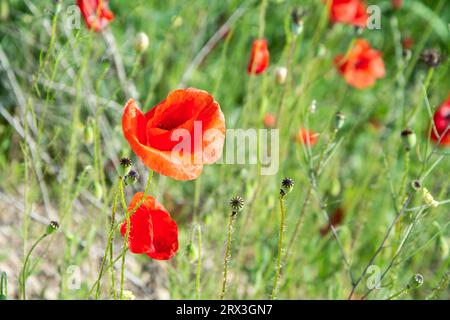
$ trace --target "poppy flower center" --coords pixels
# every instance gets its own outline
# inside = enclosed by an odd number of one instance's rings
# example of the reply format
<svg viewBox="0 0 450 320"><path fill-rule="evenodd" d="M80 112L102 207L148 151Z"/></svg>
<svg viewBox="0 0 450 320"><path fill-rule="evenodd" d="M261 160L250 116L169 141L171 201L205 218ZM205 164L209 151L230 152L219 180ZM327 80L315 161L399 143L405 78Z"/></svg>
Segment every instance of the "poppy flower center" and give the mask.
<svg viewBox="0 0 450 320"><path fill-rule="evenodd" d="M156 127L160 129L169 131L179 127L188 121L194 116L192 107L191 109L183 105L175 105L170 108L170 112L165 112L158 123L157 123Z"/></svg>

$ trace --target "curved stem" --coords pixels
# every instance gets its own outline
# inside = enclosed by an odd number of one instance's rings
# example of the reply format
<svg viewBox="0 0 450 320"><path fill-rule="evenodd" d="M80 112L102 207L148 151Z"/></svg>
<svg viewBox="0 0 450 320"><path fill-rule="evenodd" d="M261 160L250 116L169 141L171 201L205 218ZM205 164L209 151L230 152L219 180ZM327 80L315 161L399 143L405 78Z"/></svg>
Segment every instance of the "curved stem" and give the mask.
<svg viewBox="0 0 450 320"><path fill-rule="evenodd" d="M27 273L27 267L29 260L30 257L32 253L37 246L48 234L44 233L33 245L28 252L23 265L21 273L21 284L20 282L21 287L21 291L22 299L26 301L26 280L28 276Z"/></svg>

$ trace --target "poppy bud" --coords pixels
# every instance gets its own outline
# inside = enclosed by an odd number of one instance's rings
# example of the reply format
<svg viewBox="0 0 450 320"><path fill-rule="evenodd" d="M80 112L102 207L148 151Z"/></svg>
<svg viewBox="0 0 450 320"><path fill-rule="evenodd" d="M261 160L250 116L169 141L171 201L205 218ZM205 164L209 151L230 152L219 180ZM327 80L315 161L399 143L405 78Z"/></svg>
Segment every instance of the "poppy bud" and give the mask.
<svg viewBox="0 0 450 320"><path fill-rule="evenodd" d="M120 166L119 170L120 176L126 176L130 171L133 163L130 159L125 157L125 158L120 159Z"/></svg>
<svg viewBox="0 0 450 320"><path fill-rule="evenodd" d="M99 182L95 182L94 185L94 195L96 199L100 200L102 198L103 194L103 190L102 186Z"/></svg>
<svg viewBox="0 0 450 320"><path fill-rule="evenodd" d="M294 181L290 178L284 178L281 183L280 195L283 196L284 196L292 191L294 186Z"/></svg>
<svg viewBox="0 0 450 320"><path fill-rule="evenodd" d="M130 170L128 174L125 177L125 185L132 185L136 183L139 179L139 175L137 171L135 170Z"/></svg>
<svg viewBox="0 0 450 320"><path fill-rule="evenodd" d="M275 79L277 84L281 85L285 83L286 82L287 74L288 71L286 67L278 67L275 72Z"/></svg>
<svg viewBox="0 0 450 320"><path fill-rule="evenodd" d="M441 57L438 51L433 49L426 49L421 53L420 57L421 61L422 61L430 67L432 68L436 68L441 62Z"/></svg>
<svg viewBox="0 0 450 320"><path fill-rule="evenodd" d="M345 115L341 112L336 112L335 117L335 124L334 122L335 128L336 130L340 130L343 126L345 122Z"/></svg>
<svg viewBox="0 0 450 320"><path fill-rule="evenodd" d="M0 278L0 300L7 300L7 276L6 272L2 272Z"/></svg>
<svg viewBox="0 0 450 320"><path fill-rule="evenodd" d="M263 120L263 123L266 128L274 128L276 124L276 119L275 115L274 115L270 113L266 113Z"/></svg>
<svg viewBox="0 0 450 320"><path fill-rule="evenodd" d="M304 14L304 12L299 12L299 10L295 8L294 8L291 13L291 27L292 33L296 36L302 33L303 29L303 23L302 18Z"/></svg>
<svg viewBox="0 0 450 320"><path fill-rule="evenodd" d="M135 49L138 53L142 53L146 51L149 45L149 39L146 33L143 32L139 32L136 37L135 44Z"/></svg>
<svg viewBox="0 0 450 320"><path fill-rule="evenodd" d="M51 221L48 226L46 231L46 235L50 235L51 234L59 229L59 225L58 222L54 221Z"/></svg>
<svg viewBox="0 0 450 320"><path fill-rule="evenodd" d="M88 124L88 125L85 126L84 131L84 142L86 145L90 145L93 143L94 139L94 132L92 126Z"/></svg>
<svg viewBox="0 0 450 320"><path fill-rule="evenodd" d="M408 284L407 283L407 288L408 290L412 289L416 289L420 287L423 283L424 279L422 275L420 274L415 274L410 280Z"/></svg>
<svg viewBox="0 0 450 320"><path fill-rule="evenodd" d="M410 128L406 129L401 132L401 136L403 143L404 146L406 150L407 151L411 150L416 144L417 139L415 134Z"/></svg>
<svg viewBox="0 0 450 320"><path fill-rule="evenodd" d="M309 111L312 115L313 114L316 112L317 108L317 102L314 98L314 101L313 99L309 107Z"/></svg>
<svg viewBox="0 0 450 320"><path fill-rule="evenodd" d="M234 196L236 197L231 198L230 202L230 206L233 213L234 214L238 213L239 212L243 209L245 202L243 198L239 196Z"/></svg>
<svg viewBox="0 0 450 320"><path fill-rule="evenodd" d="M403 4L403 0L392 0L391 3L392 3L392 7L397 10L400 9Z"/></svg>

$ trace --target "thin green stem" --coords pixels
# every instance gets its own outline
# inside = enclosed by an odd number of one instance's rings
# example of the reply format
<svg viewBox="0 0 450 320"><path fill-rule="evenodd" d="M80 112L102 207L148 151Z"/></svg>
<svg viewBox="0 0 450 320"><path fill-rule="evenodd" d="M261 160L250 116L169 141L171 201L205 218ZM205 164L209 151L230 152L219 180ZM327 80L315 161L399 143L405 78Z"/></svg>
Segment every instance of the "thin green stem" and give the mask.
<svg viewBox="0 0 450 320"><path fill-rule="evenodd" d="M284 196L282 195L281 194L279 198L280 212L281 215L280 220L279 237L278 244L277 261L275 278L274 279L273 287L271 295L271 300L275 299L278 288L279 278L280 280L281 272L282 264L281 264L283 249L283 244L285 225L285 213Z"/></svg>
<svg viewBox="0 0 450 320"><path fill-rule="evenodd" d="M200 287L201 283L201 275L202 245L202 239L201 226L197 225L197 260L196 281L196 298L198 301L201 297L201 291Z"/></svg>
<svg viewBox="0 0 450 320"><path fill-rule="evenodd" d="M22 269L21 274L21 280L20 282L22 299L26 301L26 281L28 276L27 273L27 267L29 260L30 257L32 253L37 246L48 234L44 233L41 237L37 239L37 240L32 246L28 252L25 259Z"/></svg>
<svg viewBox="0 0 450 320"><path fill-rule="evenodd" d="M124 299L123 298L124 284L124 279L125 263L126 257L127 243L129 235L131 224L130 226L130 221L131 213L128 212L124 194L124 186L123 179L120 179L119 186L120 197L125 216L126 224L126 232L123 240L122 261L121 266L120 287L120 300Z"/></svg>
<svg viewBox="0 0 450 320"><path fill-rule="evenodd" d="M398 297L402 295L407 293L408 291L408 289L406 288L403 289L397 292L391 296L386 299L389 300L393 300Z"/></svg>

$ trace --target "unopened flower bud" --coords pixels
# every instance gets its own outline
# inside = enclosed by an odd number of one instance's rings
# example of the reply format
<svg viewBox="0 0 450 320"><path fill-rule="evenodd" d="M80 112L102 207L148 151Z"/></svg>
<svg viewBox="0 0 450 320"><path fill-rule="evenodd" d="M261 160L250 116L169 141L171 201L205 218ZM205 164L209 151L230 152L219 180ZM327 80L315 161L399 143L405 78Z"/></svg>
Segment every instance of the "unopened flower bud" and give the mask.
<svg viewBox="0 0 450 320"><path fill-rule="evenodd" d="M130 171L133 163L130 159L125 157L125 158L120 159L120 164L119 171L120 176L126 176Z"/></svg>
<svg viewBox="0 0 450 320"><path fill-rule="evenodd" d="M263 122L265 128L274 128L276 124L276 116L270 113L266 113L264 117Z"/></svg>
<svg viewBox="0 0 450 320"><path fill-rule="evenodd" d="M313 114L316 112L317 108L317 102L314 98L314 101L313 99L309 107L309 111L312 115Z"/></svg>
<svg viewBox="0 0 450 320"><path fill-rule="evenodd" d="M433 49L426 49L421 53L420 58L421 60L430 67L432 68L436 68L441 62L441 56L437 50Z"/></svg>
<svg viewBox="0 0 450 320"><path fill-rule="evenodd" d="M341 112L336 112L335 117L335 123L334 121L335 128L336 130L340 130L343 126L345 122L345 115Z"/></svg>
<svg viewBox="0 0 450 320"><path fill-rule="evenodd" d="M402 131L401 134L402 141L404 146L407 151L411 150L416 144L416 140L417 142L416 134L409 128Z"/></svg>
<svg viewBox="0 0 450 320"><path fill-rule="evenodd" d="M230 203L230 207L233 213L234 214L235 214L241 211L243 208L245 204L245 202L243 198L239 196L234 196L236 197L231 198Z"/></svg>
<svg viewBox="0 0 450 320"><path fill-rule="evenodd" d="M416 289L420 287L423 283L424 279L422 275L420 274L415 274L410 280L408 284L407 283L407 288L408 290L412 289Z"/></svg>
<svg viewBox="0 0 450 320"><path fill-rule="evenodd" d="M291 15L291 27L292 33L296 36L297 36L303 32L303 21L302 19L305 13L301 11L300 11L296 8L292 10Z"/></svg>
<svg viewBox="0 0 450 320"><path fill-rule="evenodd" d="M292 191L294 186L294 182L291 178L287 178L287 177L282 180L281 185L280 193L283 197L284 196Z"/></svg>
<svg viewBox="0 0 450 320"><path fill-rule="evenodd" d="M84 142L86 145L90 145L93 143L94 139L94 131L91 125L89 124L85 126L84 131Z"/></svg>
<svg viewBox="0 0 450 320"><path fill-rule="evenodd" d="M275 73L275 80L277 84L281 85L285 83L287 78L287 73L288 71L286 67L277 67Z"/></svg>
<svg viewBox="0 0 450 320"><path fill-rule="evenodd" d="M135 44L135 49L138 53L142 53L146 51L149 45L149 39L146 33L143 32L139 32L136 37Z"/></svg>
<svg viewBox="0 0 450 320"><path fill-rule="evenodd" d="M135 300L136 298L132 291L128 290L124 290L123 293L123 300Z"/></svg>
<svg viewBox="0 0 450 320"><path fill-rule="evenodd" d="M422 190L422 198L425 204L430 206L434 208L438 206L439 204L440 203L436 201L428 190L427 188L423 187Z"/></svg>
<svg viewBox="0 0 450 320"><path fill-rule="evenodd" d="M126 175L124 179L125 179L125 185L132 185L136 183L139 179L139 175L137 171L135 170L130 170L128 174Z"/></svg>
<svg viewBox="0 0 450 320"><path fill-rule="evenodd" d="M59 229L59 225L58 222L54 221L51 221L48 226L46 232L47 235L49 235L58 230Z"/></svg>
<svg viewBox="0 0 450 320"><path fill-rule="evenodd" d="M415 181L412 181L411 186L415 192L416 191L417 191L421 189L421 184L419 180L414 180Z"/></svg>
<svg viewBox="0 0 450 320"><path fill-rule="evenodd" d="M98 182L95 182L94 185L94 195L96 199L100 200L102 198L103 194L103 189L102 185Z"/></svg>

